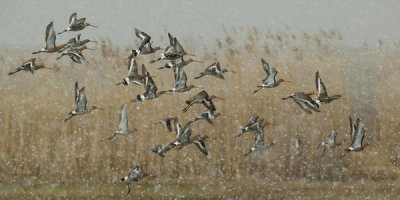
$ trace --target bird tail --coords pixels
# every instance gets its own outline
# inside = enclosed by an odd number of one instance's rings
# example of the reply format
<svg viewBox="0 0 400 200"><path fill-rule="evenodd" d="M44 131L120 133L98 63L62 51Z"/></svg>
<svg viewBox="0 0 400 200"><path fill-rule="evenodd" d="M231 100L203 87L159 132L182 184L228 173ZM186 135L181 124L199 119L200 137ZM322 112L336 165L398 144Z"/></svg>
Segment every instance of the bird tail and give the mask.
<svg viewBox="0 0 400 200"><path fill-rule="evenodd" d="M108 138L108 140L112 140L116 135L117 137L117 133L113 133L113 135L112 136Z"/></svg>
<svg viewBox="0 0 400 200"><path fill-rule="evenodd" d="M288 96L290 97L285 97L281 99L284 100L292 98L292 96Z"/></svg>
<svg viewBox="0 0 400 200"><path fill-rule="evenodd" d="M70 119L74 116L70 115L70 116L62 121L66 122L70 121Z"/></svg>

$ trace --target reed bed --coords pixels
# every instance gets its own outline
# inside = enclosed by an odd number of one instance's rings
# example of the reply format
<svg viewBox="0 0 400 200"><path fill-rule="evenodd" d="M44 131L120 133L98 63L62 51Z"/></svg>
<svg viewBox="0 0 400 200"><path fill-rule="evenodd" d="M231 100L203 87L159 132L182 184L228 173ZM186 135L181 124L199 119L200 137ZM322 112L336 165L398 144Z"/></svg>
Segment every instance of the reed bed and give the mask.
<svg viewBox="0 0 400 200"><path fill-rule="evenodd" d="M199 89L172 95L164 95L155 100L129 104L129 100L144 92L144 88L137 86L115 86L127 73L127 58L133 46L120 47L115 45L107 38L101 39L95 51L84 52L89 62L82 65L72 63L67 57L57 61L55 53L38 55L38 61L59 69L55 72L43 69L32 74L23 72L8 77L9 72L31 57L31 49L3 47L0 51L0 183L31 185L57 182L61 184L105 182L114 184L138 163L158 180L178 182L182 180L206 181L213 180L250 180L256 183L295 181L397 181L400 174L399 161L399 98L400 46L396 44L381 44L377 47L348 48L335 45L342 37L340 33L333 31L324 31L312 34L307 33L295 34L288 28L275 32L259 30L255 28L236 28L224 31L226 35L208 44L203 44L195 39L180 39L185 50L196 55L205 64L193 63L186 67L188 83L204 87L207 92L225 98L225 101L214 100L217 110L222 113L212 126L203 121L197 122L192 126L194 134L207 134L212 138L206 142L210 155L205 157L192 145L179 151L175 149L167 153L164 159L150 152L150 148L158 144L165 144L173 139L173 133L168 133L163 126L154 124L157 120L168 117L178 116L181 123L186 123L205 110L201 105L195 105L186 113L181 113L185 100L198 93ZM292 101L284 101L280 99L298 91L315 91L314 75L316 71L320 73L330 95L341 94L343 98L322 107L321 112L308 115ZM265 128L265 143L277 142L270 150L242 157L254 143L253 134L248 134L238 139L234 138L253 112L278 125ZM371 145L361 152L351 153L343 159L340 155L349 141L349 115L361 117L366 127L366 139ZM74 107L73 90L75 81L86 88L88 106L95 105L106 110L72 118L68 123L61 122ZM173 72L169 70L157 70L165 62L148 63L159 54L138 57L138 64L146 64L160 91L173 88ZM264 89L255 94L251 93L265 76L260 63L260 57L266 60L279 70L277 77L292 81L273 89ZM113 141L106 140L118 128L119 106L128 102L129 125L138 129L137 133L124 137L116 137ZM218 60L223 68L228 68L238 73L225 73L225 81L209 77L194 79L203 69ZM333 130L339 131L338 140L344 140L345 144L336 149L328 149L324 155L317 145ZM300 135L303 145L303 153L296 157L292 149L296 133ZM165 39L157 43L163 46L167 44Z"/></svg>

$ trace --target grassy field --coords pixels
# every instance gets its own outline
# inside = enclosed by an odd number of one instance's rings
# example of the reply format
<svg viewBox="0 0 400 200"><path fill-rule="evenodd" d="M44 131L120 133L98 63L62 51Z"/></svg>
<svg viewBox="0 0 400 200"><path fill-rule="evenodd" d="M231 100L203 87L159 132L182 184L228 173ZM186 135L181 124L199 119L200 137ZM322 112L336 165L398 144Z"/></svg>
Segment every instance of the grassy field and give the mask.
<svg viewBox="0 0 400 200"><path fill-rule="evenodd" d="M315 196L307 191L320 187L329 188L341 198L357 198L349 188L355 188L380 198L388 194L398 195L398 189L389 183L397 181L400 174L399 161L399 93L400 45L379 43L355 49L336 46L335 42L341 39L341 34L334 31L324 31L314 34L305 33L294 35L288 28L275 32L239 28L226 31L226 36L210 44L203 43L201 38L179 38L187 51L196 55L204 64L191 64L186 67L188 82L205 88L208 93L223 97L225 101L215 101L216 109L224 115L216 119L213 127L202 121L192 125L193 134L208 134L212 138L206 142L210 155L204 157L194 146L168 152L164 160L148 150L158 144L165 144L173 139L172 133L167 132L163 126L154 124L157 120L168 117L178 116L181 124L191 120L203 111L203 106L193 106L187 113L182 113L184 101L201 90L193 90L187 93L162 96L157 100L128 104L129 125L140 131L125 137L118 137L111 141L106 140L118 127L119 107L145 91L141 86L115 86L127 73L127 57L133 46L122 47L114 46L109 39L101 40L95 51L84 52L89 62L83 65L73 64L67 57L56 61L56 54L42 54L37 56L37 61L58 69L58 71L44 70L37 71L33 74L21 72L9 77L7 73L32 57L31 49L3 47L0 51L0 179L2 195L8 198L15 195L22 198L30 198L31 193L51 198L54 192L63 194L65 198L105 197L115 194L117 198L125 193L124 184L117 181L137 164L161 181L159 189L162 197L183 193L186 197L206 180L212 181L205 189L210 198L221 196L223 186L213 187L223 180L255 179L257 184L235 184L233 191L244 191L250 188L277 196L291 194L277 188L282 187L292 188L296 185L304 183L304 190L297 190L292 194L303 193L318 200L319 194ZM321 112L307 115L292 101L284 101L280 99L298 91L315 91L314 75L318 69L330 95L341 94L343 98L322 107ZM265 143L277 142L270 150L243 157L254 142L251 133L239 139L234 138L253 112L269 121L280 125L265 128ZM349 115L361 117L367 131L365 140L372 145L361 152L352 153L344 158L339 157L349 142ZM74 107L73 90L75 80L85 87L89 106L95 105L106 110L74 118L68 123L61 122ZM138 57L138 65L145 63L160 91L173 88L173 75L172 71L156 69L165 63L148 64L156 55ZM277 78L293 81L273 89L264 89L255 94L251 93L265 76L259 58L267 60L279 71ZM197 80L192 78L217 59L223 66L239 73L226 74L226 80L205 77ZM338 148L326 151L324 155L316 147L333 130L339 131L338 140L344 140L345 144ZM297 133L303 141L303 153L296 157L292 149ZM156 187L144 181L139 186L144 188L143 196L158 195ZM175 183L178 179L195 180L191 183L184 183L181 189L171 188L165 180ZM91 190L96 187L104 183L99 192L87 193L85 187ZM155 42L162 46L167 45L165 38ZM87 181L95 183L83 186ZM232 197L241 197L231 193Z"/></svg>
<svg viewBox="0 0 400 200"><path fill-rule="evenodd" d="M240 180L234 182L225 180L220 182L210 183L198 181L191 183L183 181L178 183L173 181L166 182L161 181L136 184L132 186L131 194L127 194L127 188L119 184L65 185L58 184L44 185L36 185L32 187L26 187L19 185L11 185L0 187L0 198L5 199L15 198L26 199L32 199L36 198L45 199L120 199L126 198L137 199L220 199L400 199L400 188L397 183L380 182L372 184L367 182L349 182L345 183L333 182L278 182L272 183L266 182L257 184L253 182L244 182Z"/></svg>

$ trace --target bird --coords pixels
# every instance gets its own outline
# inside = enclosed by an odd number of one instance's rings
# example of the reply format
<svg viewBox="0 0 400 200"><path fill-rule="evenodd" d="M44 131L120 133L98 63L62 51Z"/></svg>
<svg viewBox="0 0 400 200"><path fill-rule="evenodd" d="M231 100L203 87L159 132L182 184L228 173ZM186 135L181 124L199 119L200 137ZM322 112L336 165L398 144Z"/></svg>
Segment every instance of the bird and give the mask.
<svg viewBox="0 0 400 200"><path fill-rule="evenodd" d="M206 110L206 111L196 117L193 121L204 120L205 120L210 124L212 125L214 121L215 118L221 115L220 113L214 113L214 111L208 110Z"/></svg>
<svg viewBox="0 0 400 200"><path fill-rule="evenodd" d="M334 129L328 137L326 137L325 141L321 142L318 148L324 147L324 152L326 148L331 148L329 149L335 148L341 145L341 143L337 143L336 141L337 133L338 135L337 131L334 131Z"/></svg>
<svg viewBox="0 0 400 200"><path fill-rule="evenodd" d="M149 174L145 172L142 172L141 167L138 165L128 173L128 175L120 179L123 182L125 182L125 180L128 187L128 191L127 194L129 194L131 189L130 188L130 184L133 182L137 182L146 177L150 175Z"/></svg>
<svg viewBox="0 0 400 200"><path fill-rule="evenodd" d="M169 41L170 41L170 45L166 47L164 51L159 58L150 61L150 63L153 63L162 60L174 60L179 59L186 55L193 56L195 55L189 54L183 49L183 47L182 46L177 39L178 38L173 37L170 33L168 33Z"/></svg>
<svg viewBox="0 0 400 200"><path fill-rule="evenodd" d="M300 107L303 110L307 113L310 114L312 114L312 110L316 112L320 112L319 108L319 104L314 101L310 96L314 94L313 92L308 93L302 92L297 92L295 93L294 93L288 97L282 98L282 100L284 100L292 98Z"/></svg>
<svg viewBox="0 0 400 200"><path fill-rule="evenodd" d="M42 64L36 64L36 58L33 58L26 61L14 71L8 73L8 75L12 75L20 71L30 71L33 75L35 70L44 69L50 69L54 70L54 68L51 68L46 66Z"/></svg>
<svg viewBox="0 0 400 200"><path fill-rule="evenodd" d="M338 99L342 96L340 95L328 96L328 94L325 86L320 77L319 72L318 70L315 75L316 86L318 93L318 99L315 101L319 104L327 104L333 101L334 100Z"/></svg>
<svg viewBox="0 0 400 200"><path fill-rule="evenodd" d="M149 100L157 98L162 95L166 93L167 93L167 91L163 91L157 92L158 89L152 78L148 72L142 74L146 77L145 78L144 83L146 92L142 95L137 95L137 98L130 101L134 103L140 101ZM142 66L142 70L145 69L146 69L143 64Z"/></svg>
<svg viewBox="0 0 400 200"><path fill-rule="evenodd" d="M51 22L47 25L46 29L45 40L45 47L41 49L38 51L31 53L33 54L42 53L40 52L48 53L52 53L57 52L61 49L65 48L66 47L63 43L63 45L56 46L55 44L56 40L56 36L53 24L53 22Z"/></svg>
<svg viewBox="0 0 400 200"><path fill-rule="evenodd" d="M79 90L78 83L79 82L75 82L75 97L76 109L72 111L69 113L69 117L64 120L64 122L66 122L70 120L73 117L77 115L83 115L89 113L94 110L98 109L100 110L104 110L93 105L90 109L87 109L87 101L85 93L85 87L83 87L80 89Z"/></svg>
<svg viewBox="0 0 400 200"><path fill-rule="evenodd" d="M127 135L137 131L137 129L135 128L131 130L128 127L128 123L127 112L126 110L127 104L123 104L120 109L120 113L119 126L118 130L114 133L113 134L112 136L108 138L110 140L119 135Z"/></svg>
<svg viewBox="0 0 400 200"><path fill-rule="evenodd" d="M186 85L187 81L187 77L185 72L183 68L179 68L175 67L174 69L175 81L175 87L169 90L169 92L185 92L189 91L194 88L198 88L198 87L194 85L190 85L188 86Z"/></svg>
<svg viewBox="0 0 400 200"><path fill-rule="evenodd" d="M182 56L181 58L173 60L167 63L162 67L157 68L159 69L170 68L182 68L192 62L204 63L202 61L198 61L191 58L190 58L186 60L182 59L184 58Z"/></svg>
<svg viewBox="0 0 400 200"><path fill-rule="evenodd" d="M72 38L65 43L66 48L71 47L79 47L85 45L87 43L92 42L97 43L97 41L86 39L81 41L80 39L81 35L82 34L79 34L77 35L73 38ZM62 48L59 52L63 50Z"/></svg>
<svg viewBox="0 0 400 200"><path fill-rule="evenodd" d="M82 18L78 19L77 17L77 13L75 12L73 13L72 13L69 20L69 24L67 28L63 31L58 33L59 34L61 34L68 31L78 31L82 30L87 27L90 26L97 28L98 27L88 23L86 23L86 18Z"/></svg>
<svg viewBox="0 0 400 200"><path fill-rule="evenodd" d="M302 143L300 138L298 134L296 134L296 136L295 145L293 146L292 147L295 152L296 157L297 156L301 154L302 152Z"/></svg>
<svg viewBox="0 0 400 200"><path fill-rule="evenodd" d="M128 85L132 82L136 85L144 85L144 75L140 75L138 72L138 66L136 60L134 56L130 55L129 57L128 72L128 77L122 79L122 81L118 83L116 83L116 85L125 84L123 85ZM143 68L144 64L142 67L142 73L143 71L147 73L148 73L146 68L145 67Z"/></svg>
<svg viewBox="0 0 400 200"><path fill-rule="evenodd" d="M161 157L163 158L166 156L163 154L167 152L176 146L174 143L175 142L171 142L165 145L157 145L151 149L151 152L155 153Z"/></svg>
<svg viewBox="0 0 400 200"><path fill-rule="evenodd" d="M276 143L272 143L270 146L266 146L264 142L264 134L263 129L265 126L262 122L261 123L257 123L255 129L255 142L253 147L251 148L250 148L248 152L244 154L244 156L248 156L250 154L255 151L262 151L268 149L273 145Z"/></svg>
<svg viewBox="0 0 400 200"><path fill-rule="evenodd" d="M208 75L216 77L221 79L225 79L223 73L230 72L235 73L235 71L233 71L226 69L221 69L219 62L215 62L205 69L204 71L200 72L199 76L195 77L195 79L198 79L206 75Z"/></svg>
<svg viewBox="0 0 400 200"><path fill-rule="evenodd" d="M203 104L207 109L211 111L215 111L216 109L212 101L214 99L226 100L224 98L218 97L214 95L209 96L207 92L204 90L201 91L194 96L186 101L184 102L188 105L182 110L182 112L186 112L192 105L197 104Z"/></svg>
<svg viewBox="0 0 400 200"><path fill-rule="evenodd" d="M255 114L251 115L245 127L241 129L241 134L240 134L235 137L240 137L242 135L247 132L255 132L257 127L259 116Z"/></svg>
<svg viewBox="0 0 400 200"><path fill-rule="evenodd" d="M163 50L163 48L159 47L153 47L152 45L152 41L150 42L145 44L144 46L137 50L133 50L131 51L131 55L136 56L141 55L145 55L154 53L158 51L159 50Z"/></svg>
<svg viewBox="0 0 400 200"><path fill-rule="evenodd" d="M132 50L131 52L133 56L137 56L141 54L150 54L156 52L156 51L161 49L162 48L158 47L153 48L151 45L151 36L135 27L134 26L135 35L141 40L140 47L136 50Z"/></svg>
<svg viewBox="0 0 400 200"><path fill-rule="evenodd" d="M350 147L346 148L343 153L342 156L343 157L352 151L360 151L364 149L365 147L369 145L369 143L364 143L363 145L363 141L365 136L365 130L362 123L361 122L360 118L357 118L357 121L355 125L353 122L351 116L349 116L350 126L351 127L350 132L351 143Z"/></svg>
<svg viewBox="0 0 400 200"><path fill-rule="evenodd" d="M172 132L173 131L172 126L172 124L173 126L172 121L178 119L175 117L173 118L167 118L159 120L154 124L156 124L161 123L165 125L167 127L168 131Z"/></svg>
<svg viewBox="0 0 400 200"><path fill-rule="evenodd" d="M263 82L261 85L257 86L258 88L258 89L253 91L253 93L255 93L264 88L274 88L280 85L280 83L285 82L290 82L283 79L279 79L277 82L276 79L275 79L278 72L276 69L262 58L261 57L261 61L263 69L266 73L266 76L264 80L263 78Z"/></svg>
<svg viewBox="0 0 400 200"><path fill-rule="evenodd" d="M57 60L62 58L63 56L68 55L74 63L82 64L82 61L85 61L85 59L82 53L82 51L87 49L88 50L95 50L90 48L89 48L86 46L85 46L78 47L71 47L67 48L63 51L62 51L60 56L56 58Z"/></svg>

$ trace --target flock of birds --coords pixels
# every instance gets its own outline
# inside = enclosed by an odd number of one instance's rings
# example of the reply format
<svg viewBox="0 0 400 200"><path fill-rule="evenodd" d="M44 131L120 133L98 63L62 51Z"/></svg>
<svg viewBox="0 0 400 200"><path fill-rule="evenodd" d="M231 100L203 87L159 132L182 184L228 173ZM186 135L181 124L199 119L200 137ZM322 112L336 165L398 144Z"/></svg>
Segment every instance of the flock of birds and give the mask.
<svg viewBox="0 0 400 200"><path fill-rule="evenodd" d="M203 62L192 59L184 59L185 56L195 56L186 52L176 37L168 33L169 44L166 48L152 47L153 42L148 34L134 27L135 34L140 40L139 48L131 51L129 58L128 71L128 76L115 85L128 85L133 84L145 87L145 93L139 95L131 101L133 103L157 98L164 94L172 94L176 92L187 92L198 86L187 85L187 77L183 67L192 62ZM205 120L212 125L215 118L221 115L213 104L213 99L224 99L210 94L203 90L186 101L186 106L181 112L185 112L195 104L203 104L206 110L191 121L186 122L183 128L176 117L162 119L157 122L164 125L168 131L176 133L171 143L155 145L150 151L162 157L173 148L181 149L187 145L194 144L205 155L209 155L206 146L207 135L198 135L192 136L191 124L199 120ZM80 34L61 45L55 46L56 36L52 21L46 27L45 47L33 53L53 53L57 52L61 54L57 59L68 55L73 62L80 63L85 60L82 51L89 48L84 45L89 42L97 42L92 40L80 40ZM321 104L327 104L341 97L341 95L329 96L318 71L315 75L317 93L313 92L297 92L281 100L292 99L302 110L311 115L312 111L319 112ZM141 67L141 73L139 73L139 67L135 58L141 55L152 54L163 50L159 58L149 62L153 63L163 60L169 61L160 69L172 69L174 73L175 87L166 91L159 91L151 75L143 63ZM236 137L239 137L248 132L254 132L255 144L243 155L246 156L255 151L262 151L270 148L274 143L267 147L264 142L264 127L276 124L265 121L254 113L249 119L246 125ZM369 143L363 143L365 132L362 122L358 117L355 124L350 116L350 133L351 145L344 149L343 156L352 151L362 151ZM102 109L95 106L88 108L85 92L85 87L79 88L77 81L75 87L75 101L76 107L64 121L66 122L78 115L84 115L96 109ZM264 88L274 88L285 82L291 82L282 79L276 80L277 70L262 58L261 60L262 69L266 72L266 77L253 93L257 92ZM109 137L110 140L119 135L126 135L136 132L136 128L128 129L127 104L123 104L120 109L119 129ZM221 69L219 62L215 62L199 74L195 79L201 78L205 76L212 76L223 79L226 72L236 72L226 69ZM69 31L80 31L90 26L97 27L86 22L85 18L77 19L77 14L73 13L70 17L68 27L59 34ZM130 189L129 185L133 182L137 182L150 174L142 172L142 168L138 165L120 180L127 182L129 195ZM36 58L32 58L24 63L14 71L8 74L12 75L20 71L28 71L33 74L35 70L44 68L53 69L41 64L36 64ZM337 132L333 131L319 146L325 149L338 147L342 144L336 142ZM302 152L300 136L296 135L296 142L293 148L297 156ZM311 98L314 94L318 95L316 99Z"/></svg>

